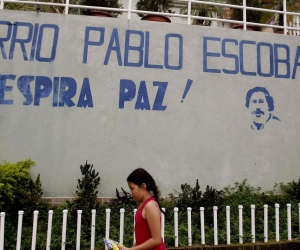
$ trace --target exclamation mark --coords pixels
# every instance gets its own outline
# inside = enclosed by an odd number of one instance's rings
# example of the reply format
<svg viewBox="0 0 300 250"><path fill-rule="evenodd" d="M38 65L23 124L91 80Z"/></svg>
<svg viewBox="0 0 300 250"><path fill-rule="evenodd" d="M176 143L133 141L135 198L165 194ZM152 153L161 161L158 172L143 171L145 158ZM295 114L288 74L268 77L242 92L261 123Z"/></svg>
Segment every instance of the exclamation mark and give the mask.
<svg viewBox="0 0 300 250"><path fill-rule="evenodd" d="M188 79L186 85L182 98L181 103L183 103L183 101L185 98L193 82L191 79Z"/></svg>

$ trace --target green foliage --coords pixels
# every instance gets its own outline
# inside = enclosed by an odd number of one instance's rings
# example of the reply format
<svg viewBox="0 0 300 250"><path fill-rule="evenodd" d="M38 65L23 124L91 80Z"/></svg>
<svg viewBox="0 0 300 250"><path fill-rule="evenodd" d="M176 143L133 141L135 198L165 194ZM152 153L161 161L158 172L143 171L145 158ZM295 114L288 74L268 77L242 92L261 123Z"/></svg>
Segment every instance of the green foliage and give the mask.
<svg viewBox="0 0 300 250"><path fill-rule="evenodd" d="M205 4L199 3L201 4L193 3L191 5L191 15L195 16L204 17L208 17L213 18L215 14L216 15L219 17L223 17L224 13L224 8L220 6L217 6ZM210 26L212 23L212 21L206 20L194 19L193 22L193 24L198 24L206 26ZM180 14L184 14L187 15L188 13L188 9L187 4L185 7L180 9ZM219 0L210 0L210 2L218 2L223 3L223 1Z"/></svg>
<svg viewBox="0 0 300 250"><path fill-rule="evenodd" d="M122 208L125 209L124 220L124 239L123 244L126 246L131 247L133 244L133 235L134 229L133 224L134 220L133 213L134 215L134 210L137 206L136 202L134 200L131 195L122 188L120 193L118 189L116 189L116 199L114 199L111 203L106 205L111 209L111 228L110 235L111 233L111 238L118 240L119 240L120 229L119 224L120 226L120 211Z"/></svg>
<svg viewBox="0 0 300 250"><path fill-rule="evenodd" d="M158 12L173 13L171 10L173 7L173 1L171 0L138 0L136 4L136 8L137 10L148 11ZM145 16L145 14L137 14L141 17Z"/></svg>
<svg viewBox="0 0 300 250"><path fill-rule="evenodd" d="M122 192L118 192L120 191L116 188L116 199L115 199L111 202L111 206L116 209L122 209L120 208L128 209L126 208L133 209L136 207L136 203L130 194L121 187Z"/></svg>
<svg viewBox="0 0 300 250"><path fill-rule="evenodd" d="M118 0L80 0L80 5L94 6L99 7L120 8L124 7L123 6L122 3ZM82 9L81 13L84 15L88 15L90 12L90 10L88 9ZM110 13L115 17L116 17L120 14L122 14L122 12L108 12Z"/></svg>
<svg viewBox="0 0 300 250"><path fill-rule="evenodd" d="M175 239L174 232L174 207L176 207L176 200L173 198L161 198L160 201L162 208L165 208L165 244L169 246L175 245L174 244Z"/></svg>
<svg viewBox="0 0 300 250"><path fill-rule="evenodd" d="M11 10L29 11L36 11L36 9L35 5L23 4L7 3L4 4L4 9Z"/></svg>
<svg viewBox="0 0 300 250"><path fill-rule="evenodd" d="M42 186L39 174L34 181L30 175L30 168L34 166L35 162L29 159L15 163L11 163L5 160L0 166L0 211L6 213L5 218L5 249L14 249L16 242L18 216L18 211L23 210L24 212L23 227L23 236L28 236L29 239L24 239L23 246L28 245L28 248L23 249L29 249L31 245L32 225L32 215L34 210L41 211L39 216L43 219L43 211L47 211L49 207L41 198L42 194Z"/></svg>
<svg viewBox="0 0 300 250"><path fill-rule="evenodd" d="M31 167L35 165L35 162L29 159L15 163L12 163L5 161L0 166L0 210L4 212L8 215L14 215L15 217L19 210L24 210L25 215L28 214L32 214L33 211L39 208L45 204L41 201L42 191L42 185L40 179L40 174L35 181L31 177L29 171Z"/></svg>
<svg viewBox="0 0 300 250"><path fill-rule="evenodd" d="M77 218L77 210L82 210L83 214L91 215L92 209L97 209L99 206L97 199L98 190L97 189L100 183L99 173L94 170L92 165L87 163L87 160L84 165L80 165L80 169L82 174L82 179L78 179L78 183L76 193L75 199L72 201L67 201L68 207L71 211L71 215Z"/></svg>
<svg viewBox="0 0 300 250"><path fill-rule="evenodd" d="M81 235L82 233L83 246L84 242L88 243L90 239L91 222L92 210L94 209L98 210L100 205L97 199L98 190L97 189L100 183L99 171L97 172L93 169L93 165L87 163L87 160L84 165L80 165L80 169L82 174L82 178L78 180L77 188L76 193L75 199L72 201L67 201L67 207L70 212L69 218L71 226L68 227L68 232L67 232L71 239L76 240L72 236L76 231L77 214L78 210L82 210L82 218L81 222L82 226ZM72 245L73 241L66 242L66 247Z"/></svg>
<svg viewBox="0 0 300 250"><path fill-rule="evenodd" d="M246 13L246 18L247 22L260 23L261 21L262 16L262 12L260 11L247 10ZM243 21L243 9L233 8L232 7L231 19L234 20ZM247 0L245 4L249 7L262 8L262 6L260 0ZM243 5L243 0L230 0L230 4L237 5ZM258 31L260 28L261 27L257 27Z"/></svg>
<svg viewBox="0 0 300 250"><path fill-rule="evenodd" d="M286 184L281 183L279 184L281 189L283 190L288 197L289 198L296 201L300 201L300 180L299 178L297 182L293 180L293 181Z"/></svg>
<svg viewBox="0 0 300 250"><path fill-rule="evenodd" d="M5 3L4 5L4 9L14 10L25 11L35 11L40 12L55 13L62 14L65 12L65 8L60 6L40 5L41 4L34 5L36 4L29 4L9 3ZM43 2L52 3L64 4L66 2L63 0L43 0ZM72 7L69 11L69 14L75 14L79 11L77 9L73 8ZM78 4L78 1L80 0L70 0L69 3L70 4Z"/></svg>
<svg viewBox="0 0 300 250"><path fill-rule="evenodd" d="M187 233L183 233L187 230L187 209L188 207L192 208L192 222L193 226L192 231L193 242L200 244L201 240L200 235L200 228L199 211L200 207L205 207L205 228L212 228L213 224L213 206L222 207L224 198L223 197L223 191L219 191L213 188L214 187L207 186L204 193L200 190L200 186L198 180L196 180L196 185L193 187L186 183L181 185L181 192L175 190L175 197L172 193L168 196L175 202L174 206L179 208L178 216L178 220L182 221L183 225L179 225L179 230L182 231L179 235L179 241L182 246L186 246L188 244ZM213 240L213 237L210 238ZM209 236L207 239L209 240Z"/></svg>
<svg viewBox="0 0 300 250"><path fill-rule="evenodd" d="M283 11L283 0L275 0L273 1L268 1L262 2L263 7L267 9L271 9L276 10ZM298 0L286 0L286 11L289 12L299 12L299 10L297 7ZM275 15L275 19L276 23L280 26L283 26L283 14L280 14L276 13ZM267 22L270 18L274 16L274 13L264 12L262 15L262 20L263 22ZM293 15L287 15L287 23L292 22L293 22Z"/></svg>

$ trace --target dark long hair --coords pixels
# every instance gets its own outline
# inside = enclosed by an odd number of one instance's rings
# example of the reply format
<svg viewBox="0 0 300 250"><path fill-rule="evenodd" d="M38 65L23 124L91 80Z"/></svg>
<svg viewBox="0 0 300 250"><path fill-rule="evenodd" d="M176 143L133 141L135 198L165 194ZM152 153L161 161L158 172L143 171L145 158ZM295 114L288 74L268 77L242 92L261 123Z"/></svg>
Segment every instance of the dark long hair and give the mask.
<svg viewBox="0 0 300 250"><path fill-rule="evenodd" d="M144 182L146 185L146 189L151 192L152 192L155 199L158 204L160 210L164 215L165 213L162 209L159 199L159 196L160 192L153 178L145 169L141 168L136 168L127 178L127 182L131 182L140 187Z"/></svg>
<svg viewBox="0 0 300 250"><path fill-rule="evenodd" d="M256 87L254 88L249 90L246 95L246 102L245 106L248 108L249 108L250 102L250 100L252 96L255 92L261 92L265 94L265 97L268 104L268 109L269 111L273 111L274 109L274 100L272 96L271 96L266 88L262 87Z"/></svg>

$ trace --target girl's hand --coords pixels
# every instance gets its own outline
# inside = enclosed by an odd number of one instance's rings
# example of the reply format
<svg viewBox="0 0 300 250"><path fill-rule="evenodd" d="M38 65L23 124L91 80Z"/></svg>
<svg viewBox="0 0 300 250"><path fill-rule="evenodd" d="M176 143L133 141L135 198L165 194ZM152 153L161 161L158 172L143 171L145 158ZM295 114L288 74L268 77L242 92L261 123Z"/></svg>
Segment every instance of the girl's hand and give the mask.
<svg viewBox="0 0 300 250"><path fill-rule="evenodd" d="M119 250L128 250L131 249L124 246L121 244L118 245Z"/></svg>

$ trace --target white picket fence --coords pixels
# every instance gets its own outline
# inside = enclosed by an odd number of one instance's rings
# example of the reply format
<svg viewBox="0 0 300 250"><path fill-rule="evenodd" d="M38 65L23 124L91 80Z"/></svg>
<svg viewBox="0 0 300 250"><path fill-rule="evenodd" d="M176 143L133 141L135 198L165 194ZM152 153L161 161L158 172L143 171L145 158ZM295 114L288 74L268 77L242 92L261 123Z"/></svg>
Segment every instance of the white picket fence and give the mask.
<svg viewBox="0 0 300 250"><path fill-rule="evenodd" d="M17 233L16 250L21 250L22 226L24 211L18 211L18 226ZM37 227L39 211L33 211L33 225L31 250L35 250L36 248ZM0 250L4 250L5 233L5 212L0 212ZM52 228L53 210L48 210L48 226L47 235L46 250L51 250L51 234ZM214 244L214 245L218 245L218 207L214 205L213 210ZM62 236L61 249L65 250L66 235L68 210L63 210L62 227ZM82 210L77 210L77 225L76 246L76 250L80 250L81 232L81 226ZM95 238L96 216L96 210L92 210L91 225L91 242L90 249L95 250ZM286 204L287 214L287 238L290 242L292 240L291 219L291 204ZM189 206L187 209L188 239L188 246L192 246L192 225L191 216L192 210ZM239 215L239 243L243 245L243 205L238 205ZM280 242L280 226L279 217L280 209L279 204L275 204L275 209L276 241ZM230 206L226 206L226 223L227 245L231 245L230 216ZM178 214L179 210L176 206L174 209L174 233L175 239L174 246L178 248ZM120 227L119 242L123 245L124 227L125 208L120 208ZM205 244L205 232L204 223L205 219L204 212L204 207L200 207L201 244ZM268 242L268 205L264 205L264 242ZM255 243L255 205L251 205L251 227L252 243ZM110 217L111 209L106 209L106 230L105 237L110 239ZM161 235L164 240L165 217L162 213L162 218L161 222L162 224ZM299 227L299 237L300 235L300 203L298 203ZM136 212L136 209L134 209L134 216Z"/></svg>
<svg viewBox="0 0 300 250"><path fill-rule="evenodd" d="M136 10L132 0L124 1L124 6L128 5L127 8L110 8L106 7L90 6L80 5L80 3L73 4L71 0L67 0L59 2L54 1L38 0L0 0L0 10L4 9L4 4L7 3L21 4L41 6L42 5L47 6L51 6L64 7L64 14L69 14L69 10L73 8L78 9L94 9L108 11L113 11L123 13L127 13L127 19L131 19L132 14L147 14L166 15L166 13L168 17L181 18L179 19L186 18L187 24L191 24L193 19L206 20L220 22L224 23L239 24L243 24L243 29L246 30L248 25L254 25L259 26L263 28L274 28L278 29L283 28L285 35L289 31L291 35L300 35L300 12L287 11L287 0L282 0L283 6L283 10L278 10L272 9L251 7L247 6L247 1L245 0L242 1L242 5L238 5L228 4L227 1L220 1L220 2L205 0L173 0L174 4L178 4L187 3L188 7L188 14L168 13L148 11ZM243 10L243 21L233 20L224 18L195 16L192 15L191 6L192 2L194 4L205 4L210 6L214 6L228 8L234 8ZM283 26L265 23L251 23L246 20L246 11L257 11L283 15L284 22ZM287 16L290 15L294 17L294 22L290 23L287 22Z"/></svg>

